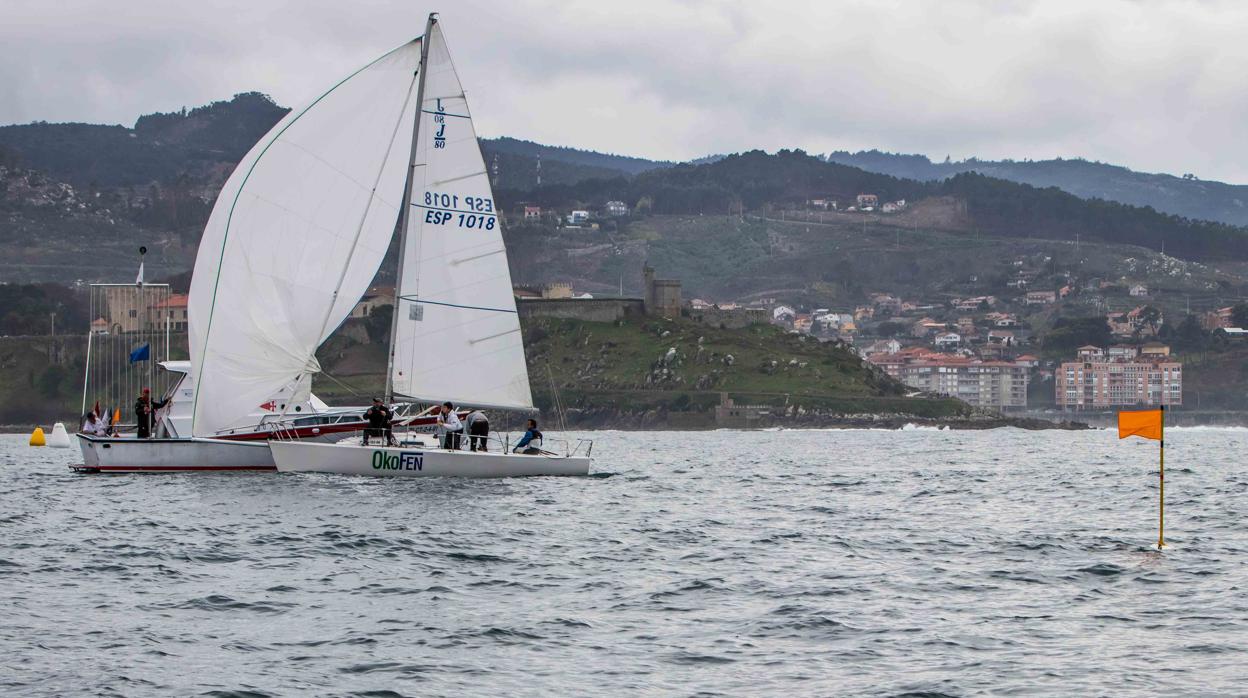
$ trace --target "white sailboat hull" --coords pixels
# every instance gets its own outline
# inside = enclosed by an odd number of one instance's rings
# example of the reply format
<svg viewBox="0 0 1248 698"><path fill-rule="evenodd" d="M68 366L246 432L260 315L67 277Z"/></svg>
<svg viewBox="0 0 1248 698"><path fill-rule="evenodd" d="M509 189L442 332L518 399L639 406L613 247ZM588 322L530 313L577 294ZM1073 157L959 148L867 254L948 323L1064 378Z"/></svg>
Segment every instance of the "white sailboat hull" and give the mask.
<svg viewBox="0 0 1248 698"><path fill-rule="evenodd" d="M88 472L112 473L171 472L228 472L273 471L275 467L267 442L250 442L213 439L150 439L98 437L79 434L78 437L83 456L83 464L72 469Z"/></svg>
<svg viewBox="0 0 1248 698"><path fill-rule="evenodd" d="M411 447L377 447L354 444L326 444L274 441L269 443L277 469L281 472L326 473L379 477L444 477L493 478L539 476L582 476L590 474L591 461L590 457L510 454L506 453L458 451Z"/></svg>

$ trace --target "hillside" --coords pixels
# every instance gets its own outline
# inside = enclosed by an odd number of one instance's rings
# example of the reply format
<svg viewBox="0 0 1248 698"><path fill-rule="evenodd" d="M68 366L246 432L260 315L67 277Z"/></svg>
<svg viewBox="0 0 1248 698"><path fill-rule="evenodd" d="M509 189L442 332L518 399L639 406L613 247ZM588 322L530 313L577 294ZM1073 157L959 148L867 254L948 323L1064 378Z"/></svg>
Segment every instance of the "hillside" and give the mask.
<svg viewBox="0 0 1248 698"><path fill-rule="evenodd" d="M1080 159L1060 159L1032 161L990 161L974 159L936 163L921 155L901 155L873 150L852 153L844 151L829 153L828 161L897 177L926 181L943 180L962 173L975 172L991 177L1039 187L1054 187L1086 199L1101 199L1141 207L1151 207L1159 211L1187 218L1209 220L1239 226L1248 225L1248 185L1236 185L1197 179L1190 175L1179 176L1139 172L1120 166Z"/></svg>
<svg viewBox="0 0 1248 698"><path fill-rule="evenodd" d="M1097 200L1085 200L1054 188L1041 189L968 172L940 182L922 182L892 177L834 163L828 163L799 151L781 151L775 154L752 151L702 165L684 165L645 172L631 179L589 180L567 186L545 186L526 192L498 192L503 203L514 202L519 196L552 208L600 205L608 199L620 199L647 213L702 215L802 207L809 198L829 198L850 206L858 193L876 194L881 202L904 199L912 203L926 199L948 197L962 203L958 229L1003 237L1091 240L1141 246L1189 260L1248 260L1248 230L1223 224L1190 220L1144 208Z"/></svg>
<svg viewBox="0 0 1248 698"><path fill-rule="evenodd" d="M721 329L685 320L633 319L616 324L529 317L523 323L528 368L535 401L549 420L553 417L553 383L563 404L585 425L636 426L645 418L651 426L664 424L666 412L698 412L703 419L685 426L709 426L710 409L725 391L740 403L769 405L779 409L822 414L829 424L836 421L835 415L892 414L907 419L955 419L972 417L970 408L956 400L907 398L907 389L842 348L787 333L769 324L738 330ZM320 395L347 402L382 388L385 359L382 344L365 341L360 333L340 334L318 354L331 378L321 376L314 387Z"/></svg>
<svg viewBox="0 0 1248 698"><path fill-rule="evenodd" d="M627 426L643 418L655 420L667 412L699 412L705 419L723 391L742 403L772 405L779 411L834 419L836 415L892 414L907 419L952 419L972 417L972 410L956 400L907 398L905 388L843 348L788 334L773 326L762 325L740 330L725 330L682 320L644 319L612 324L538 318L524 321L526 352L535 401L553 420L553 383L563 403L588 424ZM85 336L49 337L0 337L0 424L46 423L58 419L72 422L80 406ZM365 322L351 321L317 354L327 372L317 377L313 390L333 404L363 404L383 387L385 350Z"/></svg>
<svg viewBox="0 0 1248 698"><path fill-rule="evenodd" d="M797 212L739 216L655 215L631 222L613 232L593 232L582 229L517 226L506 231L515 280L537 285L566 280L577 289L594 293L617 293L622 281L624 293L641 294L641 266L649 260L662 277L682 280L684 298L749 302L769 297L805 306L850 309L865 302L868 293L883 291L932 300L979 295L1016 295L1008 286L1020 260L1046 271L1032 282L1035 289L1054 289L1063 285L1067 274L1122 283L1122 278L1149 285L1153 302L1169 312L1210 310L1228 299L1248 296L1248 272L1242 265L1208 264L1181 260L1141 247L1083 241L1078 244L1063 241L993 236L966 229L955 200L935 198L894 216ZM1106 302L1120 309L1130 302L1125 284L1081 297L1090 313Z"/></svg>
<svg viewBox="0 0 1248 698"><path fill-rule="evenodd" d="M665 161L655 161L629 156L596 152L568 147L544 145L530 141L506 137L480 139L483 150L488 154L498 153L533 158L542 157L544 167L547 160L618 174L633 175L650 170L672 166L677 163Z"/></svg>

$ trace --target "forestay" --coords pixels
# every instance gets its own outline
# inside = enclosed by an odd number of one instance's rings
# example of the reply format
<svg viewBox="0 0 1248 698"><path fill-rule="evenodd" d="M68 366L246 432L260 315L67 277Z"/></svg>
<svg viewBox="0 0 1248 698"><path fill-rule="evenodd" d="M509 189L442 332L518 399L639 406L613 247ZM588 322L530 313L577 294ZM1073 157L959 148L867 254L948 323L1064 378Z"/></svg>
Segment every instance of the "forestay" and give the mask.
<svg viewBox="0 0 1248 698"><path fill-rule="evenodd" d="M395 393L409 398L489 407L529 409L532 405L521 335L499 218L465 96L438 23L434 22L427 36L429 42L421 118L413 172L408 230L406 237L392 352L391 379Z"/></svg>
<svg viewBox="0 0 1248 698"><path fill-rule="evenodd" d="M193 435L208 436L245 423L247 414L293 379L320 370L314 355L319 345L337 328L369 286L391 241L402 202L416 109L416 74L420 58L420 39L390 52L341 81L307 105L288 114L241 161L219 194L199 247L188 307L191 361L198 381L193 414Z"/></svg>

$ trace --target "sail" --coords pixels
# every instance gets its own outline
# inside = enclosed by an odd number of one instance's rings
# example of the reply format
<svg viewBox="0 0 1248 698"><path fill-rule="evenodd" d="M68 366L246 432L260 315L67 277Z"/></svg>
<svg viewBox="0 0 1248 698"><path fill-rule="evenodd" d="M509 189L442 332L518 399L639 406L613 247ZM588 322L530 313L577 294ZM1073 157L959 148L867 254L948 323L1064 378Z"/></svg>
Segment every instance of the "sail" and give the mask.
<svg viewBox="0 0 1248 698"><path fill-rule="evenodd" d="M192 427L194 436L209 436L246 423L246 416L293 379L320 370L314 355L319 345L338 327L370 284L391 241L402 202L416 110L417 73L421 49L419 39L397 48L340 81L308 104L287 114L240 162L218 196L199 247L188 306L191 361L197 382Z"/></svg>
<svg viewBox="0 0 1248 698"><path fill-rule="evenodd" d="M499 408L532 409L532 405L522 341L499 218L464 92L450 57L440 26L434 21L429 31L422 110L414 163L409 218L398 289L391 375L394 393L414 399Z"/></svg>

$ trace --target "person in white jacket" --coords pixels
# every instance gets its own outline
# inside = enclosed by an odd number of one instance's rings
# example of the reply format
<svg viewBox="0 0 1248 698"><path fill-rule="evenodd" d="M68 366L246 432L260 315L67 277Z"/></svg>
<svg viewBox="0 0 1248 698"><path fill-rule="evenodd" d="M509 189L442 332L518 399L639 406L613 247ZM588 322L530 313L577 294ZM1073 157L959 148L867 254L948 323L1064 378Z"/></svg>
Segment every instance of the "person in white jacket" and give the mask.
<svg viewBox="0 0 1248 698"><path fill-rule="evenodd" d="M94 410L88 412L82 426L82 433L89 435L102 437L107 435L107 426L102 419L99 418Z"/></svg>
<svg viewBox="0 0 1248 698"><path fill-rule="evenodd" d="M447 400L441 407L438 417L438 426L443 430L443 448L449 450L460 450L461 442L464 429L462 422L459 418L452 403Z"/></svg>

